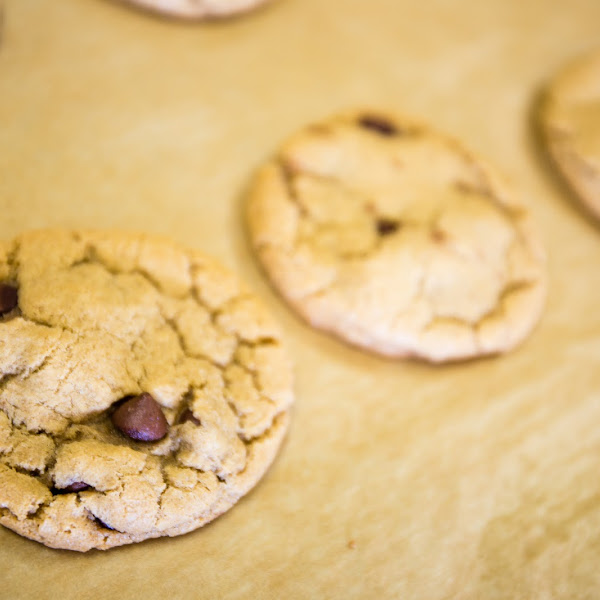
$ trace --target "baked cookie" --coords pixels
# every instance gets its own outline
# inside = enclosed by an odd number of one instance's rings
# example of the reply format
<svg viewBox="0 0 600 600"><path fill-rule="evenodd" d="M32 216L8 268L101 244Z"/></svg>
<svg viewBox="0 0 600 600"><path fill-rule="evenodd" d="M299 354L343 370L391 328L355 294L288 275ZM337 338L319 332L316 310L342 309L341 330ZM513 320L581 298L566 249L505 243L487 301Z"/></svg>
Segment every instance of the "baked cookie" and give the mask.
<svg viewBox="0 0 600 600"><path fill-rule="evenodd" d="M252 243L269 277L282 295L313 326L333 333L347 341L380 354L396 357L418 357L435 362L454 360L507 351L524 339L539 318L545 295L544 254L525 212L504 189L496 176L455 142L412 121L369 110L345 114L307 128L284 143L277 156L259 170L248 196L247 217Z"/></svg>
<svg viewBox="0 0 600 600"><path fill-rule="evenodd" d="M223 513L256 484L274 458L287 427L292 399L290 367L282 349L279 333L260 303L218 264L193 250L183 250L163 238L112 232L37 231L0 245L0 524L51 547L83 551L93 548L104 549L160 536L175 536L195 529Z"/></svg>
<svg viewBox="0 0 600 600"><path fill-rule="evenodd" d="M540 120L544 139L550 154L561 173L575 191L583 204L596 218L600 218L600 49L592 53L580 58L560 72L548 88L540 105Z"/></svg>
<svg viewBox="0 0 600 600"><path fill-rule="evenodd" d="M260 5L264 4L271 0L119 0L139 7L168 16L173 17L187 19L211 19L224 18L252 10Z"/></svg>

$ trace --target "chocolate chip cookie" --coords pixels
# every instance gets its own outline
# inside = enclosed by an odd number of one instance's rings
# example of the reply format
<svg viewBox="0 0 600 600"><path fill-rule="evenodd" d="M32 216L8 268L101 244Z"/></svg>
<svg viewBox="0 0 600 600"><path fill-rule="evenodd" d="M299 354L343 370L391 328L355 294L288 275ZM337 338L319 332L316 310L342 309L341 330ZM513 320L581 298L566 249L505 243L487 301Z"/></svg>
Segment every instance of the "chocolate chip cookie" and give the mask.
<svg viewBox="0 0 600 600"><path fill-rule="evenodd" d="M550 84L540 105L540 121L546 145L557 167L569 184L574 189L585 208L596 218L600 218L600 49L576 60L561 71Z"/></svg>
<svg viewBox="0 0 600 600"><path fill-rule="evenodd" d="M197 251L182 249L167 240L151 236L109 232L36 231L0 245L0 524L51 547L83 551L93 548L105 549L154 537L179 535L197 528L226 511L259 480L275 456L287 428L292 397L291 372L276 327L257 299L242 288L229 272Z"/></svg>
<svg viewBox="0 0 600 600"><path fill-rule="evenodd" d="M120 0L120 1L134 5L138 7L168 16L185 19L213 19L229 17L241 13L249 11L271 0Z"/></svg>
<svg viewBox="0 0 600 600"><path fill-rule="evenodd" d="M248 196L247 219L252 245L274 286L306 321L349 342L381 354L396 357L419 357L436 363L509 351L527 336L540 316L545 296L544 254L526 211L512 197L493 171L454 141L414 121L373 110L353 111L310 126L290 138L256 175Z"/></svg>

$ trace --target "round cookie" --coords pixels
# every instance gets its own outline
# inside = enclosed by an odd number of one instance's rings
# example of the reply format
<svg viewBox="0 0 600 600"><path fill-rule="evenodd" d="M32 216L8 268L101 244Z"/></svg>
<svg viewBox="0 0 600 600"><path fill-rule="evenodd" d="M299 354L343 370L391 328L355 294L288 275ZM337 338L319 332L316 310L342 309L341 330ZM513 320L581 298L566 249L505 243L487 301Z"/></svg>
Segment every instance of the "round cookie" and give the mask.
<svg viewBox="0 0 600 600"><path fill-rule="evenodd" d="M223 513L255 485L272 462L287 428L292 397L291 370L280 343L280 334L261 304L216 262L195 251L182 249L167 240L152 236L111 232L48 231L30 232L0 246L0 524L51 547L83 551L93 548L104 549L160 536L175 536L195 529Z"/></svg>
<svg viewBox="0 0 600 600"><path fill-rule="evenodd" d="M490 170L453 141L410 120L367 110L348 113L306 128L287 141L276 156L260 169L251 185L247 207L247 220L253 246L275 287L306 321L347 341L380 354L396 357L419 357L436 363L508 351L526 337L540 316L545 296L544 254L525 210L515 202Z"/></svg>
<svg viewBox="0 0 600 600"><path fill-rule="evenodd" d="M138 7L168 16L185 19L215 19L228 17L251 10L271 0L119 0L122 2L128 3Z"/></svg>
<svg viewBox="0 0 600 600"><path fill-rule="evenodd" d="M583 204L592 215L600 219L600 49L570 64L558 74L549 86L540 105L540 121L545 142L550 154L561 173L575 191Z"/></svg>

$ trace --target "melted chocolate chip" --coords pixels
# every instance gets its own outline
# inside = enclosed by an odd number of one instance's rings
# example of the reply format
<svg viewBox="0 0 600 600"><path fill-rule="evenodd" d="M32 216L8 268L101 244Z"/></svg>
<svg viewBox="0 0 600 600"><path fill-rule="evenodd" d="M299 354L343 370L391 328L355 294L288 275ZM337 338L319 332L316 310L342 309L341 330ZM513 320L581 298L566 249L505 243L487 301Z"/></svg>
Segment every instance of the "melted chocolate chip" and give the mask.
<svg viewBox="0 0 600 600"><path fill-rule="evenodd" d="M378 234L382 236L389 235L396 232L400 226L400 222L392 219L385 218L381 218L376 221L376 226Z"/></svg>
<svg viewBox="0 0 600 600"><path fill-rule="evenodd" d="M195 417L190 409L185 409L181 414L179 417L178 422L180 424L182 424L188 421L192 422L196 425L200 425L200 421Z"/></svg>
<svg viewBox="0 0 600 600"><path fill-rule="evenodd" d="M53 492L57 494L61 494L77 492L86 490L92 487L84 482L74 482L68 486L64 488L53 488Z"/></svg>
<svg viewBox="0 0 600 600"><path fill-rule="evenodd" d="M89 489L92 487L84 482L74 482L67 487L61 488L52 487L50 491L54 495L58 495L70 493L75 493Z"/></svg>
<svg viewBox="0 0 600 600"><path fill-rule="evenodd" d="M0 284L0 315L11 311L17 306L18 302L18 293L17 288L11 285L7 284Z"/></svg>
<svg viewBox="0 0 600 600"><path fill-rule="evenodd" d="M124 434L135 440L148 442L161 440L166 434L168 429L168 424L160 406L148 392L125 400L112 414L111 419L116 428Z"/></svg>
<svg viewBox="0 0 600 600"><path fill-rule="evenodd" d="M359 125L364 128L371 130L383 136L390 137L400 133L399 129L390 121L381 117L373 115L364 115L359 120Z"/></svg>

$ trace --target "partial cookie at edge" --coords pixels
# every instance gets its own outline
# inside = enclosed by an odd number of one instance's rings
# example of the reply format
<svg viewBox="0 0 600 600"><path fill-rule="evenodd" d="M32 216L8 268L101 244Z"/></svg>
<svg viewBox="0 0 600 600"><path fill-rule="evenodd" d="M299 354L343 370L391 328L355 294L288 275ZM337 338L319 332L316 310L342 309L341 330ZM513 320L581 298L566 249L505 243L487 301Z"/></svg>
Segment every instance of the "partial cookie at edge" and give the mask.
<svg viewBox="0 0 600 600"><path fill-rule="evenodd" d="M595 218L600 219L600 48L570 63L558 73L548 85L539 108L539 119L544 141L555 165L577 195L582 204Z"/></svg>
<svg viewBox="0 0 600 600"><path fill-rule="evenodd" d="M194 20L228 18L248 12L273 1L274 0L119 0L120 2L128 4L166 16L176 18Z"/></svg>
<svg viewBox="0 0 600 600"><path fill-rule="evenodd" d="M260 168L253 181L247 198L246 217L252 245L266 272L278 291L308 323L365 349L392 357L418 357L438 363L509 351L529 334L541 314L545 296L545 257L526 210L517 203L493 170L461 148L458 143L414 121L373 110L352 111L305 128L284 143L275 157Z"/></svg>
<svg viewBox="0 0 600 600"><path fill-rule="evenodd" d="M0 524L52 547L84 551L93 548L104 549L153 537L177 535L195 529L226 511L258 482L274 458L287 429L293 396L290 365L281 345L279 331L263 307L226 269L197 251L184 250L169 241L152 236L107 232L37 231L0 244L0 273L3 282L18 288L18 306L0 316ZM119 431L110 417L119 403L144 392L150 394L167 420L167 434L154 442L138 441Z"/></svg>

